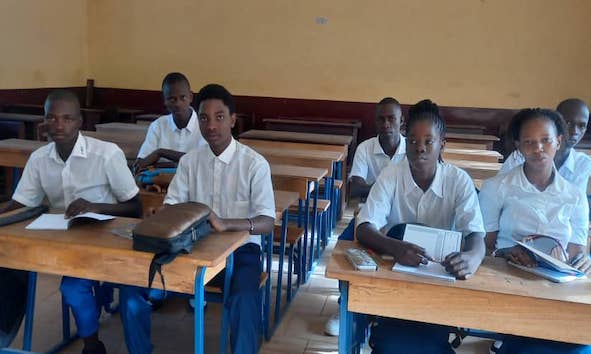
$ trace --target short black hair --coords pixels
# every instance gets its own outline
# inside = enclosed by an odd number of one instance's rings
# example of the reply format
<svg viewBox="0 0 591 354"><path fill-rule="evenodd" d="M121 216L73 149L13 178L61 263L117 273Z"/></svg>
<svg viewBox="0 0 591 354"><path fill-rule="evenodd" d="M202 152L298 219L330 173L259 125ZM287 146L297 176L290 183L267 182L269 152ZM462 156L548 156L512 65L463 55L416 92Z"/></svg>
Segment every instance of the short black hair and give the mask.
<svg viewBox="0 0 591 354"><path fill-rule="evenodd" d="M553 110L540 108L527 108L519 111L512 119L509 128L513 141L520 141L520 136L521 130L524 124L529 121L542 118L554 123L558 135L564 135L567 130L565 120L559 112Z"/></svg>
<svg viewBox="0 0 591 354"><path fill-rule="evenodd" d="M437 130L441 138L445 137L446 126L445 121L439 110L439 108L437 104L428 99L426 99L418 102L414 105L410 107L408 112L407 127L407 135L411 129L414 124L419 121L430 121Z"/></svg>
<svg viewBox="0 0 591 354"><path fill-rule="evenodd" d="M163 91L165 86L169 86L175 83L182 82L186 83L190 91L190 85L189 81L185 75L179 72L173 72L168 74L164 77L164 78L162 82L162 89Z"/></svg>
<svg viewBox="0 0 591 354"><path fill-rule="evenodd" d="M578 98L569 98L560 102L556 108L556 109L559 113L564 115L570 106L577 106L585 108L589 113L589 108L587 104L582 100Z"/></svg>
<svg viewBox="0 0 591 354"><path fill-rule="evenodd" d="M50 102L63 101L70 102L74 104L79 116L80 114L80 102L78 97L73 91L64 89L57 89L51 91L48 95L45 101L44 105L44 109L47 114L47 107Z"/></svg>
<svg viewBox="0 0 591 354"><path fill-rule="evenodd" d="M399 102L399 101L392 97L385 97L379 101L377 105L381 105L392 104L399 107L401 106Z"/></svg>
<svg viewBox="0 0 591 354"><path fill-rule="evenodd" d="M223 101L224 105L228 107L230 114L234 114L236 110L235 105L234 99L231 93L224 87L218 84L208 84L199 90L196 97L195 104L198 111L201 102L210 99L218 99Z"/></svg>

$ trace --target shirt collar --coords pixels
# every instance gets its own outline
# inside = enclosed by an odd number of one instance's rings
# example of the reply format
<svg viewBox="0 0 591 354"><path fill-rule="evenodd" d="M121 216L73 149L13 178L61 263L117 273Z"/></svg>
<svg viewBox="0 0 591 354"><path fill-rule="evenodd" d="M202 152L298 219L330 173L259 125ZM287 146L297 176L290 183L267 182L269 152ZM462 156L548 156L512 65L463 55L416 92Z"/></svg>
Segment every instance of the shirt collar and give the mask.
<svg viewBox="0 0 591 354"><path fill-rule="evenodd" d="M525 162L519 166L519 182L522 189L529 191L542 192L535 187L527 178L524 171ZM553 167L554 174L554 178L552 182L543 192L556 192L556 191L560 192L560 190L563 178L558 171L555 165Z"/></svg>
<svg viewBox="0 0 591 354"><path fill-rule="evenodd" d="M438 162L434 178L428 190L431 190L434 194L440 198L443 198L443 173L442 169L443 167L442 163ZM405 158L400 168L404 168L406 170L405 177L405 184L406 194L408 194L416 188L422 191L413 179L409 164L407 159Z"/></svg>
<svg viewBox="0 0 591 354"><path fill-rule="evenodd" d="M79 132L76 142L72 151L69 158L73 156L77 157L86 158L87 154L88 146L87 139ZM55 142L53 142L49 152L49 157L53 159L58 162L64 162L58 154Z"/></svg>
<svg viewBox="0 0 591 354"><path fill-rule="evenodd" d="M193 133L197 128L198 130L198 125L197 116L195 110L191 108L191 116L187 125L184 129L186 129L191 133ZM180 131L183 129L179 129L174 121L173 113L169 115L169 120L168 120L171 130L176 131Z"/></svg>
<svg viewBox="0 0 591 354"><path fill-rule="evenodd" d="M215 156L212 151L211 148L208 149L210 153L213 158L218 159L222 162L226 164L230 163L237 149L237 143L236 141L232 136L230 144L228 146L219 156Z"/></svg>
<svg viewBox="0 0 591 354"><path fill-rule="evenodd" d="M404 136L403 136L399 134L399 143L394 155L393 154L392 159L397 155L401 155L406 154L406 144ZM388 156L389 157L384 151L379 141L379 135L378 135L375 140L373 149L373 153L375 154Z"/></svg>

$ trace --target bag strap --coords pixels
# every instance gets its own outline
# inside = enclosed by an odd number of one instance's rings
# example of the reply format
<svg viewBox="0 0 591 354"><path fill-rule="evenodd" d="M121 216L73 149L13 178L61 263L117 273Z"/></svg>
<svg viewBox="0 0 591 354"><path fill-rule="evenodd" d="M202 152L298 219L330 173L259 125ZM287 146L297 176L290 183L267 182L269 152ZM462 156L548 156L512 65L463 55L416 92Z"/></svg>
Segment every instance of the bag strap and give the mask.
<svg viewBox="0 0 591 354"><path fill-rule="evenodd" d="M163 252L165 253L161 253L155 254L150 264L149 271L148 286L151 290L152 285L156 272L160 275L160 277L163 287L164 292L166 293L166 289L165 282L161 269L163 265L171 263L181 252L172 253Z"/></svg>

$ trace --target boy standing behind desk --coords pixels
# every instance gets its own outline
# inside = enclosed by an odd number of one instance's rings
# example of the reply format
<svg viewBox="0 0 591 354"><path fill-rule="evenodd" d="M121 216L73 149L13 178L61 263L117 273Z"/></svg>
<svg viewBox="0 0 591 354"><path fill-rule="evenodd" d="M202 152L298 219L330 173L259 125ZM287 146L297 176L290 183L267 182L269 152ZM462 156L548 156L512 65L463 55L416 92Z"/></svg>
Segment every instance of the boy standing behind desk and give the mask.
<svg viewBox="0 0 591 354"><path fill-rule="evenodd" d="M47 198L51 208L65 209L66 218L87 212L101 213L120 216L140 217L142 213L136 184L128 168L123 152L114 144L83 136L79 132L82 121L79 102L76 95L67 90L57 90L50 93L45 102L45 119L52 142L33 152L28 160L11 202L3 212L26 206L31 207L38 206ZM84 341L83 354L105 354L106 350L102 342L98 340L99 310L92 288L99 282L63 276L60 288L66 304L72 309L79 335Z"/></svg>
<svg viewBox="0 0 591 354"><path fill-rule="evenodd" d="M185 153L192 149L206 144L200 132L197 115L191 107L193 97L188 79L183 74L174 72L165 76L162 83L162 91L164 103L170 114L161 117L150 124L145 140L139 151L135 166L141 170L158 162L171 162L175 165Z"/></svg>

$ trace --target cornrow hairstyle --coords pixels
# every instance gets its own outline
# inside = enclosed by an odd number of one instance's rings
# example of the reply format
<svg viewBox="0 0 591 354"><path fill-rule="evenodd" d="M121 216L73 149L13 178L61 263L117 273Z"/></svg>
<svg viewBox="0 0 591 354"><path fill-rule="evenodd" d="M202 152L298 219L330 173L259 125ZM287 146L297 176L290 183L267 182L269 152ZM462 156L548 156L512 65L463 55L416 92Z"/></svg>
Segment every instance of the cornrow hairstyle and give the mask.
<svg viewBox="0 0 591 354"><path fill-rule="evenodd" d="M554 110L539 108L527 108L521 110L513 117L509 127L513 141L520 141L521 130L524 124L529 121L542 118L551 122L556 126L557 136L564 135L567 130L565 121L561 114Z"/></svg>
<svg viewBox="0 0 591 354"><path fill-rule="evenodd" d="M186 83L190 91L190 85L189 81L185 75L181 73L177 72L173 72L168 74L164 77L164 78L162 82L162 88L163 90L165 86L169 86L175 83L182 82Z"/></svg>
<svg viewBox="0 0 591 354"><path fill-rule="evenodd" d="M195 105L198 111L201 102L210 99L219 99L223 101L224 105L228 107L230 114L234 114L236 110L234 101L233 97L229 91L224 87L218 84L209 84L200 89L200 90L196 96Z"/></svg>
<svg viewBox="0 0 591 354"><path fill-rule="evenodd" d="M419 121L428 121L434 126L439 134L441 139L445 139L446 126L445 121L439 110L439 108L437 104L428 99L425 99L410 107L408 113L408 118L406 124L406 128L407 134L411 131L414 124ZM439 161L444 162L440 152Z"/></svg>

